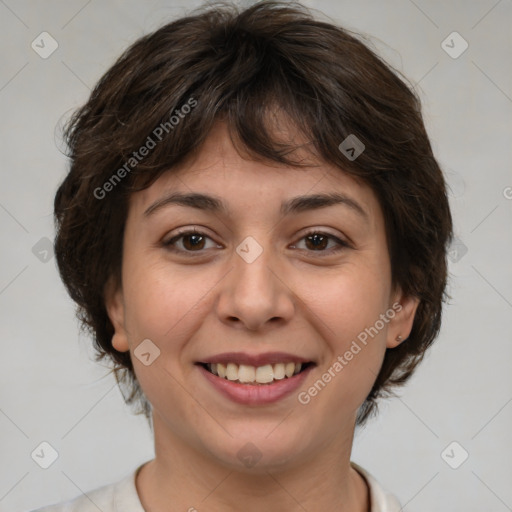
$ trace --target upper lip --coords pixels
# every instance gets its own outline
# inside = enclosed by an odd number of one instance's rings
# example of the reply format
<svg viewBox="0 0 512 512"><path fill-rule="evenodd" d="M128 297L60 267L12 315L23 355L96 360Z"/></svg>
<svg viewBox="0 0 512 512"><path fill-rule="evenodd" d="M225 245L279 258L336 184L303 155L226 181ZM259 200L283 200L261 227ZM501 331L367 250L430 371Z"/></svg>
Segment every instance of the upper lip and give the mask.
<svg viewBox="0 0 512 512"><path fill-rule="evenodd" d="M269 352L258 354L250 354L242 352L228 352L212 356L200 361L203 364L209 364L219 363L224 364L231 363L247 365L257 367L269 364L286 363L290 362L299 363L307 363L314 362L310 359L301 357L293 354L282 352Z"/></svg>

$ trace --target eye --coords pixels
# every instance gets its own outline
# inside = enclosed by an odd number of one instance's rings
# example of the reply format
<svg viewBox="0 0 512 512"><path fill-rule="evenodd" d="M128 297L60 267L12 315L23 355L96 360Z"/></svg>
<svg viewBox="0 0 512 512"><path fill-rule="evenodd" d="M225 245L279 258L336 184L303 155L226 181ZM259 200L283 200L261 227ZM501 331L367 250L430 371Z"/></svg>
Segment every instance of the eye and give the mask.
<svg viewBox="0 0 512 512"><path fill-rule="evenodd" d="M163 247L175 252L190 253L200 253L208 249L217 248L222 248L222 246L218 245L207 234L195 230L185 230L178 233L167 241L162 242ZM289 247L296 248L310 252L316 252L330 254L338 252L351 246L348 243L333 235L325 232L317 231L310 231L302 237L298 243ZM305 248L298 246L304 241ZM208 248L208 242L210 242L210 246Z"/></svg>
<svg viewBox="0 0 512 512"><path fill-rule="evenodd" d="M214 242L210 237L203 233L195 230L188 230L180 232L175 236L168 240L163 242L163 245L170 250L177 252L200 252L206 249L213 248L222 248ZM210 247L207 247L207 241L211 242Z"/></svg>
<svg viewBox="0 0 512 512"><path fill-rule="evenodd" d="M348 243L331 234L319 231L310 231L300 239L300 242L304 241L305 250L309 252L321 252L329 254L335 253L344 249L350 247ZM302 248L297 246L300 244L295 244L290 247L302 249ZM329 247L330 242L334 244L334 246Z"/></svg>

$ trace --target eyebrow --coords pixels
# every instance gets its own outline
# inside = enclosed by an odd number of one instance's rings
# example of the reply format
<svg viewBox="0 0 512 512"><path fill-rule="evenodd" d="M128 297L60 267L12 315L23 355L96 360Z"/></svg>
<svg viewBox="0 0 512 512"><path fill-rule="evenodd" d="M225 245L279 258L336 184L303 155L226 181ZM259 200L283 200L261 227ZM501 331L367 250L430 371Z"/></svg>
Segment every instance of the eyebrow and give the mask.
<svg viewBox="0 0 512 512"><path fill-rule="evenodd" d="M340 204L348 207L368 221L368 214L358 202L352 198L344 194L338 193L329 193L327 194L316 194L304 196L298 196L282 203L280 211L282 216L286 216L295 213L319 209ZM171 205L177 205L194 208L215 213L222 213L227 215L230 212L224 202L219 198L200 193L190 193L172 192L155 202L144 211L144 217L148 217L165 207Z"/></svg>

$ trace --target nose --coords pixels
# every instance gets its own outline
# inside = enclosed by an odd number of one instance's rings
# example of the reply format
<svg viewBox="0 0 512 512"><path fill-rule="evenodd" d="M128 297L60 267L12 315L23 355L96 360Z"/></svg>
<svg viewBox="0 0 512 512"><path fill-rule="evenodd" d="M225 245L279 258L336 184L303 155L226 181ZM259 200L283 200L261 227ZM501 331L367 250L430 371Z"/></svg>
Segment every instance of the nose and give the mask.
<svg viewBox="0 0 512 512"><path fill-rule="evenodd" d="M254 331L260 331L280 324L284 325L293 317L295 310L295 304L294 295L280 266L269 250L264 250L256 260L249 262L234 252L233 257L233 268L222 282L222 286L217 304L217 314L222 322L232 327Z"/></svg>

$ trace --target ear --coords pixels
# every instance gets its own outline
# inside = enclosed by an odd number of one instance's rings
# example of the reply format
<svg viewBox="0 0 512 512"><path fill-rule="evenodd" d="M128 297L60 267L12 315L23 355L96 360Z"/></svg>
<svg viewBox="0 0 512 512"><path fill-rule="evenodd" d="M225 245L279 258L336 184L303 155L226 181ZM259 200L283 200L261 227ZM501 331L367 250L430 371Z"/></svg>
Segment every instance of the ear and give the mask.
<svg viewBox="0 0 512 512"><path fill-rule="evenodd" d="M109 278L104 290L105 304L108 316L114 328L114 334L112 338L112 344L114 348L120 352L125 352L129 350L129 345L125 325L125 308L122 290L121 286L116 284L113 278Z"/></svg>
<svg viewBox="0 0 512 512"><path fill-rule="evenodd" d="M416 312L420 301L417 297L404 295L400 289L392 295L390 305L390 310L394 311L395 315L390 320L387 333L386 348L394 348L406 341L410 334L413 324Z"/></svg>

